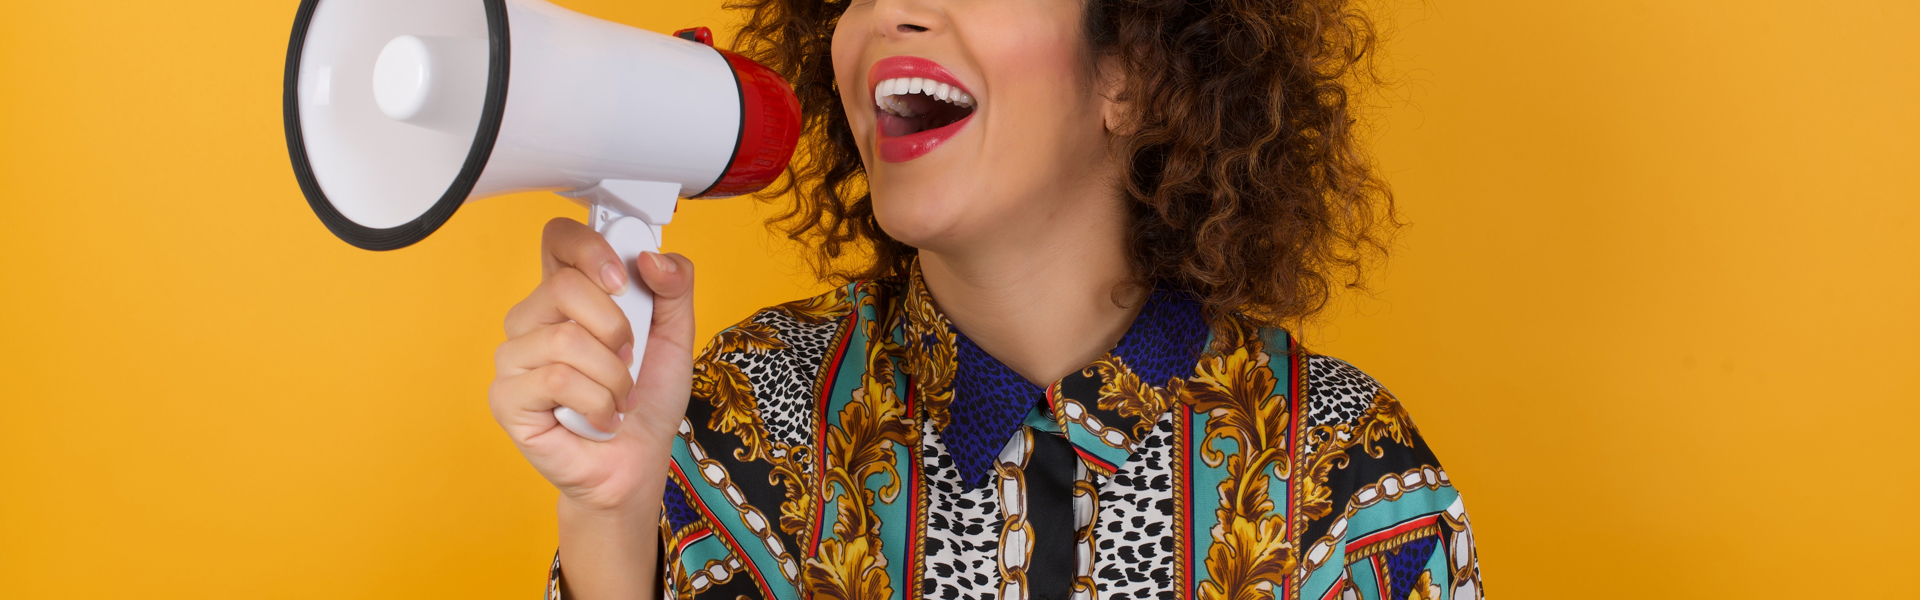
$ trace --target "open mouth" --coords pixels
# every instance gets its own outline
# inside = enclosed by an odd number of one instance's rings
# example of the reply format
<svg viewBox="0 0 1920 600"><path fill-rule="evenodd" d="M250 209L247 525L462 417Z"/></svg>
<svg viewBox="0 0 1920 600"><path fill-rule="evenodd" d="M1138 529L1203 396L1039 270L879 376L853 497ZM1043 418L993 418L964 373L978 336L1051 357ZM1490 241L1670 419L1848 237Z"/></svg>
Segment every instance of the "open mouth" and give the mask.
<svg viewBox="0 0 1920 600"><path fill-rule="evenodd" d="M970 94L948 83L920 77L901 77L881 81L875 85L874 98L877 108L877 125L883 137L903 137L944 128L963 121L975 111L975 100Z"/></svg>
<svg viewBox="0 0 1920 600"><path fill-rule="evenodd" d="M882 161L893 163L910 161L931 152L960 133L972 119L979 106L978 99L960 84L960 79L936 62L925 58L909 56L892 56L877 61L871 68L868 76L875 105L877 154Z"/></svg>

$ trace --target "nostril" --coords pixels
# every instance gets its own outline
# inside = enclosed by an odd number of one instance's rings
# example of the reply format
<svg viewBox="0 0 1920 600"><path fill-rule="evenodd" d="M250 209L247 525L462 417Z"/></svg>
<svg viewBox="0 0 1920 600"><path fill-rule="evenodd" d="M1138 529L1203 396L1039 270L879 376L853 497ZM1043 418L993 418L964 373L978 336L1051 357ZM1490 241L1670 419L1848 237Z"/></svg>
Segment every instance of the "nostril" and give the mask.
<svg viewBox="0 0 1920 600"><path fill-rule="evenodd" d="M924 32L928 30L928 28L921 26L909 24L899 24L896 29L902 33L909 33Z"/></svg>

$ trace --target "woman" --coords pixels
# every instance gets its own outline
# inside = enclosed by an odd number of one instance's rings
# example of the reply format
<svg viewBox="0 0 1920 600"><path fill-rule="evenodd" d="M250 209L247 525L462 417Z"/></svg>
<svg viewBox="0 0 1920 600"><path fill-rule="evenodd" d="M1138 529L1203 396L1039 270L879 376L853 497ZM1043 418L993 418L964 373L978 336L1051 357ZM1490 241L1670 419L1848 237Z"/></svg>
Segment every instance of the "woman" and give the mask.
<svg viewBox="0 0 1920 600"><path fill-rule="evenodd" d="M1378 243L1377 227L1391 226L1391 204L1350 131L1346 92L1373 40L1367 19L1340 0L749 0L742 47L791 78L810 118L786 228L850 283L821 297L766 309L717 336L697 361L692 351L692 263L676 254L644 256L636 273L658 296L643 373L628 383L629 327L607 295L628 277L599 237L568 219L548 224L543 285L510 312L490 401L495 415L530 462L560 490L558 552L549 589L553 598L740 597L758 598L1479 597L1479 575L1469 526L1451 484L1393 396L1348 364L1303 352L1277 324L1310 315ZM609 443L588 442L557 426L548 411L563 404L620 433Z"/></svg>

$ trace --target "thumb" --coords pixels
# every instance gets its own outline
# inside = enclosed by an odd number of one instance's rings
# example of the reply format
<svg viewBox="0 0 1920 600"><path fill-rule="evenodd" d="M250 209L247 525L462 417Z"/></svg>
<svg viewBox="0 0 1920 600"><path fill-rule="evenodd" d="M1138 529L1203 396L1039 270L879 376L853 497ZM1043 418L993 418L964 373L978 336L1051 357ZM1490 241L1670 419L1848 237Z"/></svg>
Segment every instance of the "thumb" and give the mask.
<svg viewBox="0 0 1920 600"><path fill-rule="evenodd" d="M643 422L664 424L669 428L677 427L682 416L691 381L695 324L693 302L694 267L690 260L678 254L649 253L641 254L636 261L641 280L654 294L653 315L639 375L630 397L630 404Z"/></svg>
<svg viewBox="0 0 1920 600"><path fill-rule="evenodd" d="M694 266L689 259L676 253L664 254L648 252L642 254L637 261L642 280L654 295L654 306L648 351L652 350L651 340L665 334L682 341L682 345L690 351L693 331L693 300Z"/></svg>

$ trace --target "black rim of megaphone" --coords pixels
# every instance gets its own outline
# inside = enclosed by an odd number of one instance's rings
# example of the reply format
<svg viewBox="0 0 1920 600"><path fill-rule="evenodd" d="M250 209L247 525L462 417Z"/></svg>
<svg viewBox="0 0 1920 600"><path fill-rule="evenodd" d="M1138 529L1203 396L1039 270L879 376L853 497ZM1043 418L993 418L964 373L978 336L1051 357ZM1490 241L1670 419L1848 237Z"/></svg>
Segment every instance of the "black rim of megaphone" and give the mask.
<svg viewBox="0 0 1920 600"><path fill-rule="evenodd" d="M290 42L283 86L283 111L287 142L294 169L302 190L312 209L330 231L343 240L357 247L370 250L393 250L413 244L425 238L444 224L467 199L485 168L497 138L505 107L510 59L509 32L505 0L484 0L490 39L489 79L481 118L474 140L459 174L434 206L410 222L391 228L371 228L353 222L335 208L317 182L305 148L298 101L299 66L309 25L319 0L302 0Z"/></svg>

